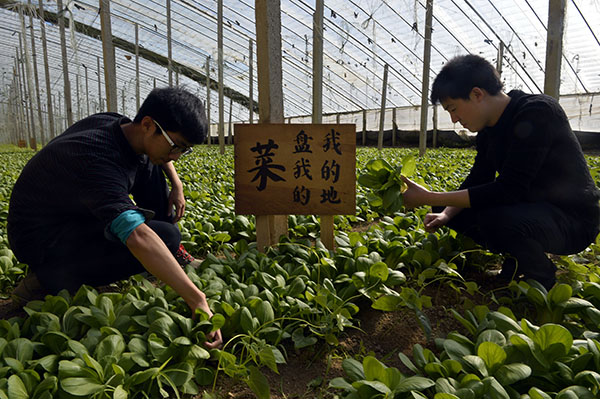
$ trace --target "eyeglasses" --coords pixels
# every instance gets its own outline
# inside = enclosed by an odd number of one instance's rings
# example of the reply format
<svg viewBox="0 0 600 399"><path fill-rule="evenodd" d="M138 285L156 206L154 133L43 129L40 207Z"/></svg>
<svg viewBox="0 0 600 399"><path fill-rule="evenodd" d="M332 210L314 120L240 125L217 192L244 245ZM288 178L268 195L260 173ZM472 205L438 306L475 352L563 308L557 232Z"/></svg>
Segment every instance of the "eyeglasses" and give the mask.
<svg viewBox="0 0 600 399"><path fill-rule="evenodd" d="M180 154L183 156L190 154L193 150L192 147L183 147L179 146L173 142L173 141L166 132L156 120L154 120L154 122L160 130L167 141L171 146L171 153L174 154Z"/></svg>

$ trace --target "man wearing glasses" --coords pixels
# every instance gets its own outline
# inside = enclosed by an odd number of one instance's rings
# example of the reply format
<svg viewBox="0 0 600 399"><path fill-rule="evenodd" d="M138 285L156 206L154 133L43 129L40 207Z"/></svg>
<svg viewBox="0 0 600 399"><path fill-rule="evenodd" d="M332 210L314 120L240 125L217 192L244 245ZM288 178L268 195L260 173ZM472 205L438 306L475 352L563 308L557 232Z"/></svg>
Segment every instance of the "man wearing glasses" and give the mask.
<svg viewBox="0 0 600 399"><path fill-rule="evenodd" d="M10 245L18 260L29 265L29 273L13 292L13 301L22 304L65 289L74 292L83 284L94 286L104 285L147 271L173 288L186 302L193 312L198 308L212 315L204 294L189 279L181 266L190 263L193 259L180 244L181 236L176 223L184 215L185 203L182 184L172 162L191 152L193 145L204 142L207 132L207 123L203 105L200 99L180 87L155 89L148 95L133 121L117 113L103 113L92 115L76 123L51 141L28 162L14 186L10 202L7 228ZM215 347L221 344L221 332L210 335L206 346ZM170 180L170 190L166 178Z"/></svg>

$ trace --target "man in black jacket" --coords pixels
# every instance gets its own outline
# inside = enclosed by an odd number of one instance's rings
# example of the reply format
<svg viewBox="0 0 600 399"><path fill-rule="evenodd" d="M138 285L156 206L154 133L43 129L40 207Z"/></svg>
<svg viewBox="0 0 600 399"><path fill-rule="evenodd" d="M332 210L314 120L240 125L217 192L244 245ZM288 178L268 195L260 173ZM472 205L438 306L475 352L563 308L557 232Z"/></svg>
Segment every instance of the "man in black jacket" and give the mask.
<svg viewBox="0 0 600 399"><path fill-rule="evenodd" d="M433 104L440 103L450 115L453 123L459 122L471 132L478 132L476 142L477 155L470 173L457 191L441 193L429 191L406 178L408 188L404 195L404 203L408 208L423 205L433 205L433 212L425 216L425 230L432 231L446 225L470 237L493 252L508 255L499 276L507 281L516 276L535 279L548 289L554 285L556 267L545 253L572 254L584 250L598 235L600 222L599 192L591 176L580 146L570 127L566 114L554 98L544 95L533 95L514 90L507 94L502 91L503 85L494 67L484 59L473 54L454 58L443 67L433 84L431 98Z"/></svg>
<svg viewBox="0 0 600 399"><path fill-rule="evenodd" d="M51 141L28 162L15 184L10 200L7 229L10 246L19 260L29 265L29 273L13 293L13 300L23 303L45 293L56 294L60 289L76 290L83 284L95 286L107 284L147 270L174 289L186 302L192 311L199 308L212 316L205 296L188 277L179 264L187 262L182 258L181 235L175 223L183 215L185 204L182 184L171 162L191 151L191 146L203 142L206 136L207 126L203 104L199 98L180 88L153 89L145 100L133 121L117 113L104 113L92 115L76 123ZM208 347L220 346L222 334L218 331L209 336ZM167 186L165 174L171 183L171 191Z"/></svg>

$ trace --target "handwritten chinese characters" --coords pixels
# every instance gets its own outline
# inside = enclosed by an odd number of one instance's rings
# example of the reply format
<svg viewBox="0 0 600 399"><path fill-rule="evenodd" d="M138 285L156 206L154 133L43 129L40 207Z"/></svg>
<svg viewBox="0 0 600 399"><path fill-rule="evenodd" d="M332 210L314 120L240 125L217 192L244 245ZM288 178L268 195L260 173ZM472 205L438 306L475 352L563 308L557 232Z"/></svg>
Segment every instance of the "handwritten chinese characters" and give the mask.
<svg viewBox="0 0 600 399"><path fill-rule="evenodd" d="M355 144L356 140L355 125L351 124L334 125L284 124L266 124L262 125L235 125L235 205L236 213L261 215L272 214L355 214Z"/></svg>

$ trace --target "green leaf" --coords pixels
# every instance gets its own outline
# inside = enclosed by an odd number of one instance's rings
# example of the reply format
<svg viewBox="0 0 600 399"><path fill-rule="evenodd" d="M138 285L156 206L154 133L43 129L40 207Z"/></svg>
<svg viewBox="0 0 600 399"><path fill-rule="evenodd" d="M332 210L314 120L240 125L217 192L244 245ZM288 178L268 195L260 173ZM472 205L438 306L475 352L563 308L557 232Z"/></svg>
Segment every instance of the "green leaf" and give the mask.
<svg viewBox="0 0 600 399"><path fill-rule="evenodd" d="M12 374L8 379L8 397L11 399L30 399L27 391L25 385L19 376Z"/></svg>
<svg viewBox="0 0 600 399"><path fill-rule="evenodd" d="M262 364L263 364L270 368L270 369L276 373L278 373L278 369L277 367L275 355L273 351L273 348L269 346L270 347L263 347L259 352L259 358Z"/></svg>
<svg viewBox="0 0 600 399"><path fill-rule="evenodd" d="M384 295L375 300L371 306L375 309L385 311L393 311L398 310L402 302L402 298L398 296L394 295Z"/></svg>
<svg viewBox="0 0 600 399"><path fill-rule="evenodd" d="M413 176L416 170L416 161L415 157L411 155L406 155L408 156L404 156L401 160L402 167L401 172L402 170L402 175L409 177Z"/></svg>
<svg viewBox="0 0 600 399"><path fill-rule="evenodd" d="M488 376L488 372L484 361L479 356L469 355L468 355L463 357L464 362L468 365L475 371L479 372L479 375L483 377L487 377Z"/></svg>
<svg viewBox="0 0 600 399"><path fill-rule="evenodd" d="M255 393L258 399L270 399L270 391L268 382L266 378L260 371L257 367L253 366L249 366L250 374L246 381L251 390Z"/></svg>
<svg viewBox="0 0 600 399"><path fill-rule="evenodd" d="M532 370L528 365L520 363L512 363L514 364L503 365L496 371L494 375L503 386L511 385L517 382L527 378L531 375Z"/></svg>
<svg viewBox="0 0 600 399"><path fill-rule="evenodd" d="M401 392L409 392L413 390L418 391L424 390L431 387L435 385L434 381L428 378L415 376L414 376L403 379L396 387L394 391Z"/></svg>
<svg viewBox="0 0 600 399"><path fill-rule="evenodd" d="M487 368L489 372L493 374L496 368L497 368L503 364L507 356L504 350L498 344L491 342L484 342L479 345L477 351L477 355L484 361Z"/></svg>
<svg viewBox="0 0 600 399"><path fill-rule="evenodd" d="M565 302L572 297L572 289L570 285L564 284L556 284L551 289L548 294L548 298L551 304L556 305L561 304Z"/></svg>
<svg viewBox="0 0 600 399"><path fill-rule="evenodd" d="M382 262L377 262L372 265L371 266L369 272L370 276L378 278L381 280L385 282L387 280L388 276L388 267L386 263Z"/></svg>
<svg viewBox="0 0 600 399"><path fill-rule="evenodd" d="M311 336L305 337L303 333L303 329L301 328L297 328L292 334L292 339L294 343L294 348L299 349L310 346L314 345L317 341L317 337Z"/></svg>
<svg viewBox="0 0 600 399"><path fill-rule="evenodd" d="M529 389L528 393L531 399L552 399L550 398L552 397L543 391L535 387L533 387Z"/></svg>
<svg viewBox="0 0 600 399"><path fill-rule="evenodd" d="M338 377L333 379L329 382L329 387L331 388L338 389L342 389L349 392L355 392L356 390L354 387L343 378L342 377Z"/></svg>
<svg viewBox="0 0 600 399"><path fill-rule="evenodd" d="M369 380L373 380L384 381L386 375L386 371L385 371L387 367L373 356L366 356L363 360L363 368L365 376L365 379Z"/></svg>
<svg viewBox="0 0 600 399"><path fill-rule="evenodd" d="M64 391L75 396L90 396L102 391L105 387L95 379L83 377L71 377L60 380L60 385Z"/></svg>
<svg viewBox="0 0 600 399"><path fill-rule="evenodd" d="M534 342L535 342L545 354L550 354L554 357L565 356L570 350L573 343L573 338L570 332L563 326L549 323L542 326L535 334Z"/></svg>
<svg viewBox="0 0 600 399"><path fill-rule="evenodd" d="M348 376L348 377L352 382L365 379L365 375L364 371L363 366L357 359L347 358L342 361L342 367L344 371Z"/></svg>
<svg viewBox="0 0 600 399"><path fill-rule="evenodd" d="M122 385L118 385L115 389L113 393L113 399L127 399L128 397L128 392L124 389Z"/></svg>

